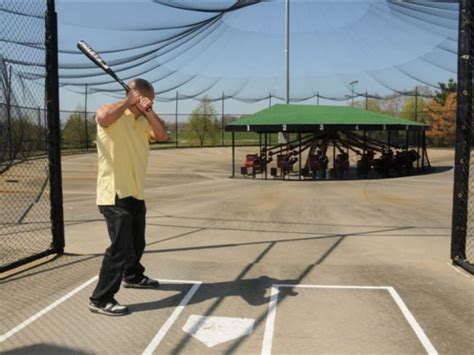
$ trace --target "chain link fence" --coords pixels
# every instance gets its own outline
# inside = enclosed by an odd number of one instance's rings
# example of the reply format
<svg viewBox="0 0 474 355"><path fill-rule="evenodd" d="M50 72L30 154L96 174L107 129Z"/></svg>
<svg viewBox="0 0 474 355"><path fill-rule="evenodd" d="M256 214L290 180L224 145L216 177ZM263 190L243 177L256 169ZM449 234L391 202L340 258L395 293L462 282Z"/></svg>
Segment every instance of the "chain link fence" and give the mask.
<svg viewBox="0 0 474 355"><path fill-rule="evenodd" d="M52 237L50 212L49 185L48 132L45 105L46 52L45 37L45 23L46 1L25 1L3 0L0 8L2 20L0 31L1 46L0 57L0 211L0 270L5 270L20 262L48 253L51 249Z"/></svg>

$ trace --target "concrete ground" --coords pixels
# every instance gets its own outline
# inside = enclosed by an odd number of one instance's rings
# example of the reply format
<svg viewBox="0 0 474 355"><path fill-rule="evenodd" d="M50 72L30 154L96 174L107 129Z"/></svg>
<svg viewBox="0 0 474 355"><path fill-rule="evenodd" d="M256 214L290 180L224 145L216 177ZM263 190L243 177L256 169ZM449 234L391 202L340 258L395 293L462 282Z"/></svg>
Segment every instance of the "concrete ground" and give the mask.
<svg viewBox="0 0 474 355"><path fill-rule="evenodd" d="M91 314L87 309L88 298L94 286L102 254L108 243L105 225L95 206L96 155L92 154L65 157L63 161L64 196L67 254L1 281L0 304L2 315L0 323L0 350L6 354L41 353L174 353L280 353L293 354L390 353L397 354L420 353L464 354L474 350L474 278L450 265L449 256L453 170L453 152L449 150L430 150L431 161L435 168L432 174L380 180L352 181L273 181L230 179L230 148L152 150L146 191L148 212L147 249L143 260L149 276L168 280L159 291L122 289L116 296L120 302L130 305L131 316L112 318ZM193 328L206 333L203 337L214 341L224 335L231 339L210 347L182 330L194 316L221 317L238 321L243 318L254 322L245 336L237 338L238 326L198 325ZM238 162L252 149L242 149L238 153Z"/></svg>

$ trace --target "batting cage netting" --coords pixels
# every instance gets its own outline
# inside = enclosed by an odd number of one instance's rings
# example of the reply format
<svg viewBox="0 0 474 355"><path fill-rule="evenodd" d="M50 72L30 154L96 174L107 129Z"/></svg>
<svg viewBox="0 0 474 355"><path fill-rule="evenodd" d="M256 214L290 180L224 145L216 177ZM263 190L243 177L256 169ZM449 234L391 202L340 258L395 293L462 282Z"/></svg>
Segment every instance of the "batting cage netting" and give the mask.
<svg viewBox="0 0 474 355"><path fill-rule="evenodd" d="M454 262L474 274L474 161L472 143L474 135L473 130L473 110L474 62L473 53L474 33L473 26L474 4L469 0L461 0L460 5L459 28L458 73L456 136L455 177L454 183L452 241L451 256Z"/></svg>
<svg viewBox="0 0 474 355"><path fill-rule="evenodd" d="M46 21L47 1L26 1L4 0L0 6L0 13L2 20L0 36L1 41L0 58L0 203L0 270L4 271L21 264L52 252L53 245L50 197L49 171L50 167L49 151L46 88L47 69L46 62Z"/></svg>

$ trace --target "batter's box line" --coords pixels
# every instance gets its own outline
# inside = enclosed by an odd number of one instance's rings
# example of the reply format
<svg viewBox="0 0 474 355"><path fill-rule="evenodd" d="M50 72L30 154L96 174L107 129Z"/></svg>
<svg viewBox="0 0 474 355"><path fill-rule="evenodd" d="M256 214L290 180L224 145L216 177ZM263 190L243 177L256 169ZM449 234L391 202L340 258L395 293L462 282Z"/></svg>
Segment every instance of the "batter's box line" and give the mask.
<svg viewBox="0 0 474 355"><path fill-rule="evenodd" d="M177 307L159 330L153 339L144 351L143 354L151 354L158 346L166 334L180 315L184 308L189 302L203 282L202 281L182 280L156 279L163 284L179 284L192 285L192 286L181 301ZM27 319L0 336L0 344L4 342L39 319L71 298L78 293L98 280L98 276L94 276L63 296L37 312Z"/></svg>
<svg viewBox="0 0 474 355"><path fill-rule="evenodd" d="M294 284L273 284L271 288L271 293L264 334L263 344L261 354L264 355L269 355L271 354L274 331L274 326L275 322L279 291L280 288L296 288L319 289L333 289L346 290L350 289L354 290L383 290L388 291L423 346L428 354L433 355L438 355L438 353L425 333L400 296L394 288L390 286L362 286L340 285L316 285Z"/></svg>

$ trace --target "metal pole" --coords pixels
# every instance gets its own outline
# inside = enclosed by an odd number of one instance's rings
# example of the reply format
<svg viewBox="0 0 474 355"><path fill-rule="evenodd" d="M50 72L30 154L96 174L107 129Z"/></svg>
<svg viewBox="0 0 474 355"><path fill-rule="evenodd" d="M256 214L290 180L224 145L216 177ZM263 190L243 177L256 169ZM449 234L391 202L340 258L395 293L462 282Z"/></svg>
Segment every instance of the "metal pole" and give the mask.
<svg viewBox="0 0 474 355"><path fill-rule="evenodd" d="M58 56L57 15L55 11L55 0L48 0L47 3L45 39L46 47L46 92L49 139L49 155L50 195L51 213L53 241L52 245L53 249L56 253L62 253L65 245L64 234L63 200L62 185L61 161L60 130L59 99Z"/></svg>
<svg viewBox="0 0 474 355"><path fill-rule="evenodd" d="M178 91L176 91L176 96L175 113L175 145L177 149L179 145L178 140L178 129L179 131L178 122Z"/></svg>
<svg viewBox="0 0 474 355"><path fill-rule="evenodd" d="M420 152L421 138L421 131L418 131L417 134L417 152L418 156L420 156ZM420 172L420 160L418 157L417 162L417 171Z"/></svg>
<svg viewBox="0 0 474 355"><path fill-rule="evenodd" d="M267 180L268 165L267 162L267 147L268 149L267 145L268 141L267 143L267 132L265 132L264 141L265 139L265 158L264 156L265 162L265 180Z"/></svg>
<svg viewBox="0 0 474 355"><path fill-rule="evenodd" d="M364 129L363 133L364 145L364 149L363 151L365 155L367 152L367 133Z"/></svg>
<svg viewBox="0 0 474 355"><path fill-rule="evenodd" d="M368 110L368 92L366 89L365 97L366 101L365 99L365 109Z"/></svg>
<svg viewBox="0 0 474 355"><path fill-rule="evenodd" d="M48 150L48 123L47 110L46 112L43 108L43 112L44 136L45 151L47 154ZM47 102L44 103L47 104Z"/></svg>
<svg viewBox="0 0 474 355"><path fill-rule="evenodd" d="M236 132L232 131L232 173L231 177L234 178L235 176L235 133Z"/></svg>
<svg viewBox="0 0 474 355"><path fill-rule="evenodd" d="M225 139L224 118L224 104L225 96L223 91L222 94L222 109L221 126L221 145L224 146L225 146Z"/></svg>
<svg viewBox="0 0 474 355"><path fill-rule="evenodd" d="M85 119L85 130L86 146L86 150L90 149L89 148L89 144L88 143L89 139L88 134L88 125L87 116L88 92L88 84L85 84L85 107L84 111Z"/></svg>
<svg viewBox="0 0 474 355"><path fill-rule="evenodd" d="M319 107L319 100L320 96L319 95L319 90L317 93L317 104Z"/></svg>
<svg viewBox="0 0 474 355"><path fill-rule="evenodd" d="M286 104L290 104L290 57L289 53L290 39L290 0L285 0L285 47L286 69Z"/></svg>
<svg viewBox="0 0 474 355"><path fill-rule="evenodd" d="M416 85L415 92L415 107L414 118L417 123L418 119L418 88Z"/></svg>
<svg viewBox="0 0 474 355"><path fill-rule="evenodd" d="M298 133L299 147L299 154L298 158L299 162L299 180L303 179L302 178L302 171L301 173L302 167L302 163L301 159L302 155L301 156L302 150L301 133Z"/></svg>
<svg viewBox="0 0 474 355"><path fill-rule="evenodd" d="M34 138L37 139L40 141L37 148L35 146L35 149L41 149L41 135L42 131L41 112L40 107L37 107L37 126L38 128L35 133L37 134L37 137Z"/></svg>
<svg viewBox="0 0 474 355"><path fill-rule="evenodd" d="M269 107L273 106L272 105L272 95L270 91L269 96Z"/></svg>
<svg viewBox="0 0 474 355"><path fill-rule="evenodd" d="M424 170L425 163L426 145L426 133L424 130L422 133L422 159L421 168L423 172Z"/></svg>
<svg viewBox="0 0 474 355"><path fill-rule="evenodd" d="M409 147L409 131L410 133L409 129L407 129L406 134L406 151L408 151Z"/></svg>
<svg viewBox="0 0 474 355"><path fill-rule="evenodd" d="M12 78L12 67L10 66L9 65L7 81L8 83L7 87L8 87L6 99L7 117L8 130L9 144L9 159L13 161L13 146L12 133L11 112L11 98L12 88L11 84Z"/></svg>

